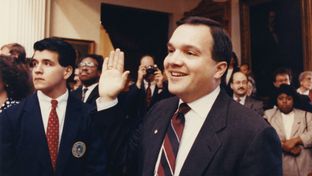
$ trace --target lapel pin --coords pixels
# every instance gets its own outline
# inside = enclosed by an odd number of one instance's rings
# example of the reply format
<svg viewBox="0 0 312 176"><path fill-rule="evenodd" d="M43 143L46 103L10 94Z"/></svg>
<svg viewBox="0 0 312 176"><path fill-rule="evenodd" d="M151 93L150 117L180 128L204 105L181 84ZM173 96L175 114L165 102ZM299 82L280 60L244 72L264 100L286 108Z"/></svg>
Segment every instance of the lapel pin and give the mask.
<svg viewBox="0 0 312 176"><path fill-rule="evenodd" d="M154 131L154 134L157 134L158 132L158 130L156 128Z"/></svg>

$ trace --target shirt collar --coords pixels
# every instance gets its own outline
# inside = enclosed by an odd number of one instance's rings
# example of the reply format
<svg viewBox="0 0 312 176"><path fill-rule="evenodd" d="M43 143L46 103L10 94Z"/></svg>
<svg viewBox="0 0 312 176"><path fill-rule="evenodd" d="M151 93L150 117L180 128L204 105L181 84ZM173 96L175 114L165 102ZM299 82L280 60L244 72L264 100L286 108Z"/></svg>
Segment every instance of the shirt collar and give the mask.
<svg viewBox="0 0 312 176"><path fill-rule="evenodd" d="M53 98L51 98L43 93L43 92L39 90L38 89L37 94L39 101L44 102L48 102L50 103L52 99ZM67 89L66 92L62 95L56 98L56 100L59 102L57 103L62 103L67 101L68 99L69 93Z"/></svg>
<svg viewBox="0 0 312 176"><path fill-rule="evenodd" d="M201 117L199 118L203 118L205 119L210 111L216 99L220 92L220 88L219 86L216 88L210 93L192 102L188 103L187 103L191 109L193 111ZM179 101L179 105L184 102L180 99Z"/></svg>
<svg viewBox="0 0 312 176"><path fill-rule="evenodd" d="M86 86L82 86L82 90L86 88L89 90L93 90L98 84L98 83L99 82L95 83L87 87Z"/></svg>

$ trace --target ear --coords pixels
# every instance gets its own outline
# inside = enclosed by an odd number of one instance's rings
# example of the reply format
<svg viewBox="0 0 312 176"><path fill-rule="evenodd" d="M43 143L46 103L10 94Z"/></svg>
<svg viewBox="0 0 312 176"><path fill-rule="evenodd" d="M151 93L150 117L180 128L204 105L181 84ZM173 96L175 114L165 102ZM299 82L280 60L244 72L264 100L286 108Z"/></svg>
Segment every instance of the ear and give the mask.
<svg viewBox="0 0 312 176"><path fill-rule="evenodd" d="M233 83L230 83L230 86L233 91Z"/></svg>
<svg viewBox="0 0 312 176"><path fill-rule="evenodd" d="M226 71L227 69L227 65L226 61L220 61L222 62L218 62L216 65L216 72L214 76L216 79L221 79L221 78Z"/></svg>
<svg viewBox="0 0 312 176"><path fill-rule="evenodd" d="M278 87L278 84L275 82L273 82L274 87Z"/></svg>
<svg viewBox="0 0 312 176"><path fill-rule="evenodd" d="M73 70L72 66L67 66L65 69L64 73L64 77L66 80L73 74Z"/></svg>

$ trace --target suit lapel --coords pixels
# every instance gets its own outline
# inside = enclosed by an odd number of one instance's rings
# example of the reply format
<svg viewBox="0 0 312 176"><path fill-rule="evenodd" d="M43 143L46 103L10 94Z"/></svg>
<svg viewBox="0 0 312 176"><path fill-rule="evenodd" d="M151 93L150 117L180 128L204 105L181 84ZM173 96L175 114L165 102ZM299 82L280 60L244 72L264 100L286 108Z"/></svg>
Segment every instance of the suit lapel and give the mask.
<svg viewBox="0 0 312 176"><path fill-rule="evenodd" d="M247 96L245 100L245 105L243 106L250 108L252 107L252 103L250 98Z"/></svg>
<svg viewBox="0 0 312 176"><path fill-rule="evenodd" d="M66 165L66 163L71 154L72 148L72 146L77 135L77 133L79 126L81 118L80 119L81 113L81 107L79 101L75 99L70 95L69 95L66 109L64 125L62 133L61 143L60 144L57 162L57 174L62 175L63 170Z"/></svg>
<svg viewBox="0 0 312 176"><path fill-rule="evenodd" d="M271 125L275 128L277 132L281 139L285 140L286 138L286 134L282 119L282 115L280 111L278 110L276 114L275 113L275 117L273 117Z"/></svg>
<svg viewBox="0 0 312 176"><path fill-rule="evenodd" d="M294 110L294 120L291 131L291 137L297 136L296 134L302 125L303 123L304 125L303 119L299 117L304 117L304 113L301 112L303 111L298 111Z"/></svg>
<svg viewBox="0 0 312 176"><path fill-rule="evenodd" d="M43 170L51 170L51 174L52 172L52 167L46 137L43 123L41 113L40 106L38 100L37 94L32 95L29 100L30 101L26 102L25 110L25 114L23 115L25 120L25 124L23 125L24 131L25 129L24 135L28 135L24 138L29 143L33 144L33 148L37 151L34 152L34 158L38 158L38 162L42 165Z"/></svg>
<svg viewBox="0 0 312 176"><path fill-rule="evenodd" d="M88 103L92 103L92 101L98 97L99 97L98 88L98 84L92 91L89 96L86 102Z"/></svg>
<svg viewBox="0 0 312 176"><path fill-rule="evenodd" d="M144 150L145 151L144 156L143 168L145 168L143 175L152 175L162 144L164 136L166 132L168 124L169 123L171 118L176 110L178 105L178 98L176 97L164 106L161 107L161 111L157 111L153 117L151 117L156 119L152 126L144 131L146 138L144 136L143 143L143 144L147 144Z"/></svg>
<svg viewBox="0 0 312 176"><path fill-rule="evenodd" d="M220 147L222 143L222 139L217 136L217 132L225 128L226 124L227 116L227 111L229 104L232 100L222 91L221 91L213 105L198 135L195 140L193 145L184 163L180 173L181 176L186 175L203 175L204 171L209 165L213 158L213 157ZM225 110L221 110L220 107Z"/></svg>

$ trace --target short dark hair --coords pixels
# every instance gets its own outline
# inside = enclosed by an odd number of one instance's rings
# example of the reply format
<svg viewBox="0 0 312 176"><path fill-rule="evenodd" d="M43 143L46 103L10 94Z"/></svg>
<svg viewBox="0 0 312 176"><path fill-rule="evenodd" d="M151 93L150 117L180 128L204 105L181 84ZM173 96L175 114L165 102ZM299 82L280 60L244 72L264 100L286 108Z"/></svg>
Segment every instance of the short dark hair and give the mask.
<svg viewBox="0 0 312 176"><path fill-rule="evenodd" d="M218 62L221 61L226 61L229 65L232 53L232 43L228 35L224 29L223 29L221 24L216 21L213 20L205 17L193 16L189 16L183 18L177 22L178 27L179 26L184 24L197 25L205 25L209 27L211 31L211 33L213 40L212 55L212 59Z"/></svg>
<svg viewBox="0 0 312 176"><path fill-rule="evenodd" d="M275 105L277 104L277 100L278 96L284 93L285 94L292 97L294 101L294 104L297 103L298 99L298 95L295 89L295 88L290 85L286 84L281 84L280 87L279 87L276 89L274 98Z"/></svg>
<svg viewBox="0 0 312 176"><path fill-rule="evenodd" d="M34 46L33 47L35 51L41 51L46 50L50 51L55 52L58 54L58 60L61 66L65 67L70 66L72 67L73 71L74 72L76 57L76 53L73 47L68 43L59 38L53 37L51 38L46 38L42 40L35 42ZM73 72L72 74L67 81L68 82L73 80L74 76Z"/></svg>
<svg viewBox="0 0 312 176"><path fill-rule="evenodd" d="M289 68L279 67L281 68L277 68L273 73L273 82L277 81L276 80L276 76L279 75L285 75L285 74L289 76L290 82L292 82L292 72Z"/></svg>
<svg viewBox="0 0 312 176"><path fill-rule="evenodd" d="M102 55L92 54L86 54L88 55L83 55L85 56L81 57L81 61L86 58L89 57L97 61L98 64L97 69L97 70L101 71L102 69L102 67L104 59Z"/></svg>
<svg viewBox="0 0 312 176"><path fill-rule="evenodd" d="M23 70L15 64L14 63L16 62L14 62L16 58L12 56L8 56L0 55L0 74L1 82L3 83L5 91L7 92L9 98L11 98L14 100L21 100L27 96L28 95L32 93L32 85L30 79L29 81L28 72L24 70Z"/></svg>

